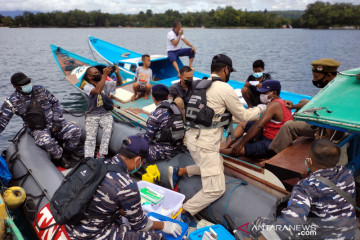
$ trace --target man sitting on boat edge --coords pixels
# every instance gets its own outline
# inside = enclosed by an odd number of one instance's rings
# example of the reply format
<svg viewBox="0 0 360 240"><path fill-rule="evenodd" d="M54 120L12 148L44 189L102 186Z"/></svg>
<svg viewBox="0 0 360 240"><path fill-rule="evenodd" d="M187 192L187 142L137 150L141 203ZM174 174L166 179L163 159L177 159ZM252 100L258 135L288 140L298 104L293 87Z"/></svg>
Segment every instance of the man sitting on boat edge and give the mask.
<svg viewBox="0 0 360 240"><path fill-rule="evenodd" d="M32 86L31 79L21 72L11 75L11 82L16 91L5 99L0 111L0 133L4 130L14 114L20 116L30 130L30 134L35 140L35 144L48 152L55 164L57 164L66 169L70 167L69 154L74 152L77 148L80 141L81 129L72 123L65 120L58 99L44 87L39 85ZM57 143L60 139L63 143L62 147Z"/></svg>
<svg viewBox="0 0 360 240"><path fill-rule="evenodd" d="M328 140L322 139L313 141L308 156L305 160L305 164L308 168L310 175L296 184L292 191L286 208L281 211L281 215L274 221L261 217L255 220L251 229L252 239L284 239L355 239L355 234L357 226L355 212L355 185L354 178L350 170L342 166L336 166L339 161L340 155L340 150L338 146ZM311 235L304 235L304 233L311 233ZM259 238L260 234L264 235Z"/></svg>
<svg viewBox="0 0 360 240"><path fill-rule="evenodd" d="M269 149L269 146L281 127L285 122L293 119L291 112L285 105L285 101L280 98L281 85L279 81L275 80L268 80L262 83L262 87L256 90L260 93L260 101L264 104L268 104L267 108L258 121L254 122L240 122L234 132L236 140L242 136L243 136L240 142L234 145L232 141L219 151L222 153L233 156L243 156L261 158L271 157L275 154ZM262 132L259 140L255 139L255 142L249 142ZM243 135L247 131L247 135Z"/></svg>
<svg viewBox="0 0 360 240"><path fill-rule="evenodd" d="M177 58L181 56L188 56L189 58L189 67L192 68L193 61L196 53L196 51L194 47L183 35L183 29L180 27L182 26L180 21L175 21L173 25L173 29L167 33L167 49L168 57L170 61L173 65L178 74L180 77L180 73L179 68L177 62ZM180 44L180 40L182 40L185 44L189 46L191 48L181 48Z"/></svg>
<svg viewBox="0 0 360 240"><path fill-rule="evenodd" d="M303 121L294 121L292 120L285 123L281 128L276 136L273 140L269 147L272 150L276 153L280 152L289 146L299 137L303 136L313 138L317 131L317 128ZM333 80L337 75L337 70L340 65L338 61L328 58L315 60L311 63L312 67L313 79L312 81L313 85L319 88L323 88ZM310 100L304 99L297 104L294 104L290 101L286 101L288 108L299 110Z"/></svg>

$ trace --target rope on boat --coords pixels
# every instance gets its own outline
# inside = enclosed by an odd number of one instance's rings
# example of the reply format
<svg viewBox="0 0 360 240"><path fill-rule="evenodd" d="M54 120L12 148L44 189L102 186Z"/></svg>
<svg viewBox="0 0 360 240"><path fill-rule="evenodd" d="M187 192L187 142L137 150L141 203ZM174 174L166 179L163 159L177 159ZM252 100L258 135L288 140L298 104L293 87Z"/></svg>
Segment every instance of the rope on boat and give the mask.
<svg viewBox="0 0 360 240"><path fill-rule="evenodd" d="M356 74L352 74L341 72L339 72L339 74L347 76L356 76L356 78L360 80L360 73Z"/></svg>
<svg viewBox="0 0 360 240"><path fill-rule="evenodd" d="M239 184L234 187L233 187L228 196L227 202L226 203L224 215L227 214L228 204L231 196L234 190L238 187L243 185L247 185L248 183L246 181L238 179L234 179L236 180L232 180L225 183L227 184L233 182L240 182ZM211 212L211 208L212 204L211 203L208 207L208 213L210 218L217 224L219 224L218 221L217 221L212 217ZM228 226L227 225L226 220L222 225Z"/></svg>
<svg viewBox="0 0 360 240"><path fill-rule="evenodd" d="M86 113L87 112L79 111L69 111L65 109L64 108L63 112L71 115L75 117L81 117L85 115Z"/></svg>
<svg viewBox="0 0 360 240"><path fill-rule="evenodd" d="M9 157L9 161L11 172L14 172L14 168L16 160L21 160L21 158L17 151L19 151L18 144L20 141L21 136L23 136L27 131L27 127L24 126L15 136L12 140L10 140L14 145L15 149L14 153ZM34 210L32 209L28 209L27 207L27 211L31 213L34 213L34 218L36 222L36 215L39 210L40 204L44 197L46 196L44 192L47 191L42 189L39 185L40 190L41 188L42 194L38 195L27 194L27 198L25 204L25 208L28 202L29 204L29 200L31 200L34 202L38 199L37 203ZM27 179L31 174L29 170L27 168L27 172L23 175L19 177L11 179L13 180L11 181L17 181L21 180L21 182L22 183L16 184L23 188L23 185ZM40 229L38 226L37 227Z"/></svg>
<svg viewBox="0 0 360 240"><path fill-rule="evenodd" d="M92 50L92 48L89 41L88 40L88 44L92 55L95 61L98 62Z"/></svg>

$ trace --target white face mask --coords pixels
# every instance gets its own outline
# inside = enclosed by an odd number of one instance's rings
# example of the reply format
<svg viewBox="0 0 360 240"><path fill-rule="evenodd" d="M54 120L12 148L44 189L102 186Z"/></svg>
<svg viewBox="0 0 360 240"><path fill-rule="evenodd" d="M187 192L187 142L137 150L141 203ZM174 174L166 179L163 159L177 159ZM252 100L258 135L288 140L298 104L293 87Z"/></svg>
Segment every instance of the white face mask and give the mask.
<svg viewBox="0 0 360 240"><path fill-rule="evenodd" d="M270 103L272 100L272 99L267 97L270 95L264 94L260 94L260 99L261 103L266 104Z"/></svg>

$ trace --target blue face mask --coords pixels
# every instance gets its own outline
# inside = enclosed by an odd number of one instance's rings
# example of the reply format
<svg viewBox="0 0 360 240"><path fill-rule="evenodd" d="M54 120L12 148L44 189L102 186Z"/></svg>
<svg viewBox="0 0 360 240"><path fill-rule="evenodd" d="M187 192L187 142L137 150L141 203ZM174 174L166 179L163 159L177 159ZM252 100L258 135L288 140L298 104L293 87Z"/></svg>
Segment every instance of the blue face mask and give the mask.
<svg viewBox="0 0 360 240"><path fill-rule="evenodd" d="M259 78L263 76L263 72L259 72L257 73L253 73L253 76L258 79Z"/></svg>
<svg viewBox="0 0 360 240"><path fill-rule="evenodd" d="M21 87L21 91L24 93L30 93L32 90L32 85L30 82L29 84L22 86Z"/></svg>
<svg viewBox="0 0 360 240"><path fill-rule="evenodd" d="M309 173L311 173L311 171L308 165L307 158L305 160L305 164L307 167L308 174Z"/></svg>
<svg viewBox="0 0 360 240"><path fill-rule="evenodd" d="M132 174L138 171L141 167L142 166L141 159L140 160L140 164L138 168L134 167L136 168L134 170L129 173ZM135 166L136 166L136 165L135 164Z"/></svg>

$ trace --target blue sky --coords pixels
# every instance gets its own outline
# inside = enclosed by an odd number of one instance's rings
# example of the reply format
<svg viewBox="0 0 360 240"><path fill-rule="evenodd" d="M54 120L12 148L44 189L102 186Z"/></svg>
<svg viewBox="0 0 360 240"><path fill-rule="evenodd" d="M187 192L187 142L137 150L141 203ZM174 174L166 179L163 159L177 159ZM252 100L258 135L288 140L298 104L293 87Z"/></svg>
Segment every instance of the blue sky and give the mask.
<svg viewBox="0 0 360 240"><path fill-rule="evenodd" d="M223 7L230 5L237 9L241 9L250 11L263 10L266 8L268 10L304 10L308 4L313 3L317 0L176 0L172 1L168 0L89 0L0 0L0 11L11 11L16 10L49 12L57 10L60 11L67 11L75 9L79 9L87 11L98 10L100 9L102 12L131 14L150 9L155 13L162 13L168 9L177 10L181 12L192 12L205 10L206 11L217 8L218 6ZM343 2L355 4L359 4L359 0L328 0L329 3Z"/></svg>

